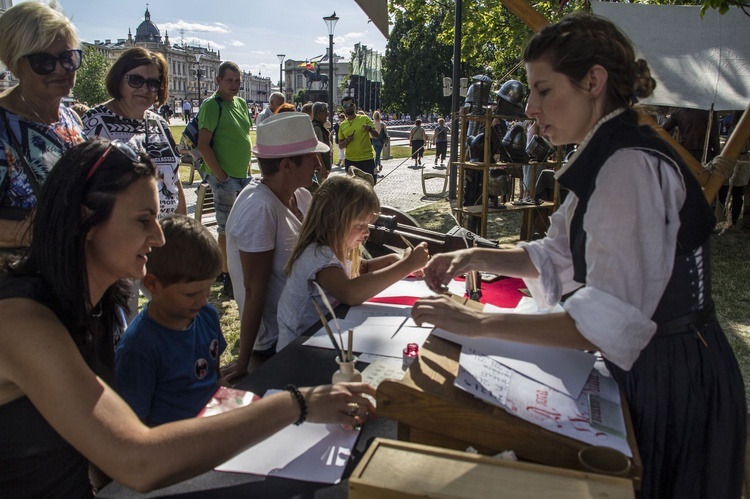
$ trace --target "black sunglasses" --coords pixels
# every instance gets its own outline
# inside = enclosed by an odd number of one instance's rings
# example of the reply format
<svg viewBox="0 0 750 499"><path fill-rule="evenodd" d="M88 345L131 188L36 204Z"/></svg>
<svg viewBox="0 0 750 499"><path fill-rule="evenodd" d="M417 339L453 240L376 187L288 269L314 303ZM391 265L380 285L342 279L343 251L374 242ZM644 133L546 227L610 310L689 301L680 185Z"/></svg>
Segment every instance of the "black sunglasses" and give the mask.
<svg viewBox="0 0 750 499"><path fill-rule="evenodd" d="M161 79L147 79L140 75L134 74L127 74L123 77L128 80L128 84L131 88L140 89L145 84L148 90L152 92L158 92L160 89L162 84Z"/></svg>
<svg viewBox="0 0 750 499"><path fill-rule="evenodd" d="M131 161L135 163L140 161L140 157L137 151L135 151L129 144L116 139L111 141L104 151L90 169L86 177L85 181L88 181L100 167L111 152L116 149L126 156Z"/></svg>
<svg viewBox="0 0 750 499"><path fill-rule="evenodd" d="M25 56L29 61L31 69L39 75L47 75L51 73L55 70L58 60L65 71L74 72L79 69L82 63L82 50L74 50L66 50L62 52L57 56L46 53L40 53L30 54Z"/></svg>

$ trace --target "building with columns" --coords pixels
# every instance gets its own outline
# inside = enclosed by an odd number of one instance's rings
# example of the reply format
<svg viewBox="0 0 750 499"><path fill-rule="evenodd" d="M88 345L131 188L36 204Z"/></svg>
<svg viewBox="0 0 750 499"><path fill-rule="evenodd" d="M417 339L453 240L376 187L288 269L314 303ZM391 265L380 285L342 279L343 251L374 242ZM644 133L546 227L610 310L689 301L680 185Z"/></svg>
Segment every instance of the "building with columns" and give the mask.
<svg viewBox="0 0 750 499"><path fill-rule="evenodd" d="M107 39L103 41L95 40L93 44L84 42L83 45L92 47L112 61L116 60L124 50L136 46L140 46L152 51L160 53L166 58L169 69L170 86L169 91L172 107L176 110L183 100L188 99L195 104L199 103L216 91L215 79L218 74L218 68L222 61L220 51L212 50L210 46L206 48L171 42L168 32L162 37L158 26L152 22L150 12L147 7L143 20L136 29L134 38L129 28L127 37L115 40ZM243 85L240 91L240 97L244 98L248 103L267 102L271 87L270 78L253 75L243 71ZM197 76L200 70L200 78Z"/></svg>

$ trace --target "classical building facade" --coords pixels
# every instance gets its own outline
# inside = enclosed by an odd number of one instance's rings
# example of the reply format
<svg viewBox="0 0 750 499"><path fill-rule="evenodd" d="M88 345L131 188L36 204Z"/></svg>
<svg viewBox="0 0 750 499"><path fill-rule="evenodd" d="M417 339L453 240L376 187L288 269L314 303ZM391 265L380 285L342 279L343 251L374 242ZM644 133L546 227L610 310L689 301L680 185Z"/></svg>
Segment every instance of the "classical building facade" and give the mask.
<svg viewBox="0 0 750 499"><path fill-rule="evenodd" d="M140 46L164 55L168 63L170 76L170 100L176 110L186 98L196 105L216 91L215 80L221 60L221 53L210 48L191 46L187 44L171 43L168 32L162 37L158 26L152 22L150 13L147 7L143 20L136 29L135 38L129 28L127 38L117 39L114 43L111 39L95 40L93 44L84 42L84 46L91 46L112 61L116 60L124 50L136 46ZM243 85L239 94L249 103L267 102L271 89L270 78L253 75L243 71ZM200 70L200 78L197 76Z"/></svg>

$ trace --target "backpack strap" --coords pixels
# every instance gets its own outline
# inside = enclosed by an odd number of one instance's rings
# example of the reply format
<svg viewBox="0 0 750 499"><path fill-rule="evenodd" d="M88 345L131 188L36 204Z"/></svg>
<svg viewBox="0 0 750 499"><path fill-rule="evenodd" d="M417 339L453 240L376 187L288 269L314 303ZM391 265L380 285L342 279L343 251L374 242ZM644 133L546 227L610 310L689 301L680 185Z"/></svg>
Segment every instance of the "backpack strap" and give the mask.
<svg viewBox="0 0 750 499"><path fill-rule="evenodd" d="M218 128L220 122L222 111L222 100L218 94L213 98L216 100L218 106L219 112L216 126L214 130L214 134L212 134L212 137L210 141L210 147L213 147L214 139L214 135L215 133Z"/></svg>

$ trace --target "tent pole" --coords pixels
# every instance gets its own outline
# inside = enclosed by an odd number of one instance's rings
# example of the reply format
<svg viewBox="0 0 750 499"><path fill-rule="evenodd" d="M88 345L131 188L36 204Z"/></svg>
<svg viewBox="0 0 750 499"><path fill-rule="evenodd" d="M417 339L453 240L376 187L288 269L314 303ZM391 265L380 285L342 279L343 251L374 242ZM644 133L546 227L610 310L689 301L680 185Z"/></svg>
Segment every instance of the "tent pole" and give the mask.
<svg viewBox="0 0 750 499"><path fill-rule="evenodd" d="M721 152L721 156L729 160L733 161L738 159L744 145L750 138L750 102L744 112L740 120L735 126L724 147ZM713 201L724 182L728 178L721 174L718 170L714 170L709 175L708 183L704 187L704 192L709 203ZM733 172L728 172L730 178Z"/></svg>

